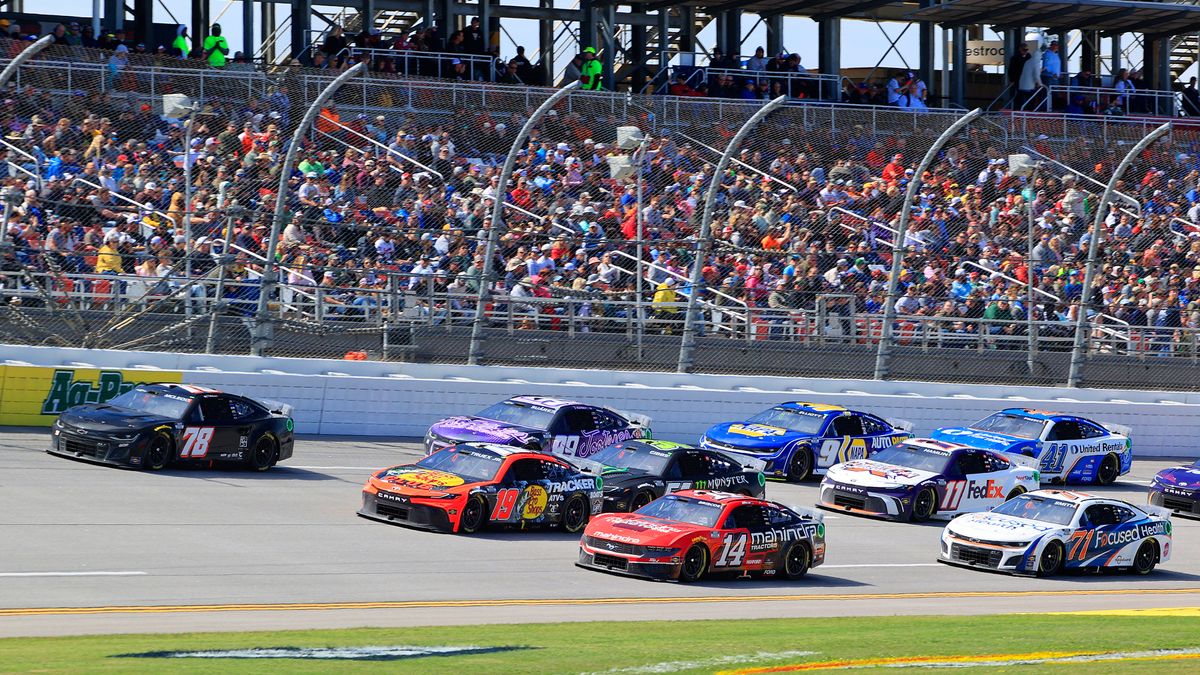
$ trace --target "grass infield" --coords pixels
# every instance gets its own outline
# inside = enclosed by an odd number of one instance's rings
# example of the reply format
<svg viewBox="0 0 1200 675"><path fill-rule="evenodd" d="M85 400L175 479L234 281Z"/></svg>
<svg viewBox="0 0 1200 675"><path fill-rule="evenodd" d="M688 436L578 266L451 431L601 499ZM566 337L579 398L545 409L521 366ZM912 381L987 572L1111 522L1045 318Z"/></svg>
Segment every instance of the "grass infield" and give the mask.
<svg viewBox="0 0 1200 675"><path fill-rule="evenodd" d="M0 639L0 672L74 673L89 672L122 673L158 672L185 673L323 673L357 671L432 673L706 673L836 661L874 672L897 672L894 666L880 669L867 660L903 657L953 657L987 655L1002 660L1010 655L1140 652L1140 659L1019 665L1021 672L1089 673L1161 672L1165 667L1200 673L1200 654L1146 658L1146 651L1200 648L1200 618L1173 616L1036 615L887 617L706 621L682 607L680 622L612 622L258 632L98 636ZM275 658L167 658L162 652L278 648L420 646L506 648L511 650L370 661ZM971 673L1012 672L1017 665L1004 664L966 668ZM932 670L909 665L900 672ZM154 656L127 656L157 652Z"/></svg>

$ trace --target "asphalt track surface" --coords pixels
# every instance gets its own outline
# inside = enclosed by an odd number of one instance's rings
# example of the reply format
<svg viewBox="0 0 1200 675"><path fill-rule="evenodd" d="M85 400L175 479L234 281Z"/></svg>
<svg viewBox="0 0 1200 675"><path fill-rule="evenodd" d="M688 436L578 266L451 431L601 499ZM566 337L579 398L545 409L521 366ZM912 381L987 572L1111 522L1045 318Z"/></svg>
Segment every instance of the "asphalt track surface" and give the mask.
<svg viewBox="0 0 1200 675"><path fill-rule="evenodd" d="M357 518L361 485L371 470L416 460L421 453L418 443L356 438L301 438L291 460L262 475L243 471L171 470L156 474L116 469L45 455L46 430L0 431L0 636L419 625L624 619L731 618L917 614L971 614L1200 606L1200 523L1176 519L1174 558L1147 577L1094 575L1032 580L935 564L942 524L897 524L838 514L827 514L828 560L801 582L721 580L689 585L650 582L575 568L578 537L547 530L489 532L469 537L412 530ZM1172 461L1135 460L1133 473L1103 492L1141 504L1151 476ZM816 501L816 483L800 486L771 482L768 498L805 507Z"/></svg>

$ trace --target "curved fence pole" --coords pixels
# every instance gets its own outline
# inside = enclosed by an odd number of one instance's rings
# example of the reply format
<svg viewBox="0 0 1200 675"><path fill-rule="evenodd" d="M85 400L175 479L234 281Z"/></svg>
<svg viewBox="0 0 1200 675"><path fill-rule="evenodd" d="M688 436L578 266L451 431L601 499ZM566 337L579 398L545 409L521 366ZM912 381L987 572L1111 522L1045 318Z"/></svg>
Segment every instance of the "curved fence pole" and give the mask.
<svg viewBox="0 0 1200 675"><path fill-rule="evenodd" d="M492 196L493 204L493 211L484 253L483 266L480 276L468 355L468 365L478 365L482 352L483 326L485 316L485 304L489 290L488 286L491 278L492 263L503 218L503 210L506 204L507 186L514 168L518 152L524 144L531 131L556 104L580 86L580 81L575 81L558 90L538 107L522 127L516 136L503 166L497 186L497 193Z"/></svg>
<svg viewBox="0 0 1200 675"><path fill-rule="evenodd" d="M1084 281L1075 323L1074 340L1067 383L1068 387L1080 387L1083 366L1086 351L1087 313L1095 275L1095 267L1104 232L1102 226L1109 210L1109 205L1115 191L1116 185L1130 165L1149 145L1169 131L1172 125L1168 122L1163 124L1148 134L1132 147L1115 169L1107 183L1102 197L1097 207L1088 244L1088 253Z"/></svg>
<svg viewBox="0 0 1200 675"><path fill-rule="evenodd" d="M53 35L47 35L30 44L9 62L0 73L0 90L4 89L12 78L19 70L20 66L29 60L54 42ZM4 221L0 226L0 244L4 243L7 237L8 221L12 208L11 199L7 193L2 198L4 203ZM42 178L40 169L38 178L39 184Z"/></svg>
<svg viewBox="0 0 1200 675"><path fill-rule="evenodd" d="M982 109L976 108L954 122L939 136L929 148L915 171L913 179L907 188L894 241L893 256L885 302L883 324L877 352L873 379L879 380L886 379L889 373L894 320L896 314L897 290L904 257L905 241L909 221L911 217L912 203L922 183L922 177L943 147L955 134L982 114Z"/></svg>
<svg viewBox="0 0 1200 675"><path fill-rule="evenodd" d="M281 169L275 207L260 286L251 352L256 356L261 356L264 348L270 339L270 321L268 315L269 299L274 290L277 279L277 265L276 256L287 200L288 185L300 146L311 125L327 102L346 81L366 71L366 63L359 63L339 75L317 96L304 115L294 133Z"/></svg>
<svg viewBox="0 0 1200 675"><path fill-rule="evenodd" d="M697 305L702 291L702 273L705 249L710 239L711 223L722 176L727 169L733 156L739 149L745 138L759 122L786 102L788 96L781 96L763 105L741 127L732 139L721 156L706 194L700 230L696 238L693 266L689 283L690 286L677 369L678 374L690 372L694 359Z"/></svg>

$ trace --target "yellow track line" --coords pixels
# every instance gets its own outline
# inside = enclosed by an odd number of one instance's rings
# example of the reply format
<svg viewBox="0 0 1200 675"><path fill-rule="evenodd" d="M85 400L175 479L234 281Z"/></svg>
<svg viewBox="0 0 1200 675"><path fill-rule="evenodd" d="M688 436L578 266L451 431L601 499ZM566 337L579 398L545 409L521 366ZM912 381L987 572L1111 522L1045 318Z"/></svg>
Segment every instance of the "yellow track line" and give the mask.
<svg viewBox="0 0 1200 675"><path fill-rule="evenodd" d="M0 616L81 615L124 613L222 612L231 611L286 611L309 610L462 608L533 606L566 606L767 602L940 599L1152 595L1175 595L1200 594L1200 588L1181 588L1177 589L1084 589L1029 591L979 591L908 593L762 595L673 597L626 597L602 598L459 600L435 601L388 601L366 602L232 604L63 607L0 608Z"/></svg>

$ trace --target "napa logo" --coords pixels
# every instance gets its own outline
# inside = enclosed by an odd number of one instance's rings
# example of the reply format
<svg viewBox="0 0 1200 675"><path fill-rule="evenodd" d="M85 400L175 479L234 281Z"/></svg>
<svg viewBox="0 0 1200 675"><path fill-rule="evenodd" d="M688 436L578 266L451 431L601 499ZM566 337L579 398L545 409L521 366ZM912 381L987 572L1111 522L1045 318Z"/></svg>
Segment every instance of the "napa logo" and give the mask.
<svg viewBox="0 0 1200 675"><path fill-rule="evenodd" d="M49 392L42 404L41 413L45 415L57 415L76 405L103 403L138 386L142 382L126 382L121 371L101 371L94 385L90 380L75 380L76 371L67 369L54 371Z"/></svg>
<svg viewBox="0 0 1200 675"><path fill-rule="evenodd" d="M734 424L729 427L729 433L741 435L756 438L760 438L770 436L781 436L785 434L787 430L782 428L772 426L756 424L747 425L739 424Z"/></svg>

